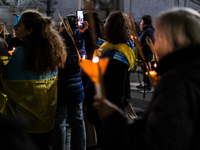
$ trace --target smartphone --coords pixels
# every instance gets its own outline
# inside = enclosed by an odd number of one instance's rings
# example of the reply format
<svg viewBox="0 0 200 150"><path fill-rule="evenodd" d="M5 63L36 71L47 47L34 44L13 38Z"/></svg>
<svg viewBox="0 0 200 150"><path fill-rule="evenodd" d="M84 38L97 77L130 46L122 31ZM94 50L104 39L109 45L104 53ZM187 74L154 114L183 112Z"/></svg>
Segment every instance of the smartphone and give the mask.
<svg viewBox="0 0 200 150"><path fill-rule="evenodd" d="M78 23L78 28L83 28L84 26L84 14L82 10L78 10L77 12L76 10L76 15Z"/></svg>

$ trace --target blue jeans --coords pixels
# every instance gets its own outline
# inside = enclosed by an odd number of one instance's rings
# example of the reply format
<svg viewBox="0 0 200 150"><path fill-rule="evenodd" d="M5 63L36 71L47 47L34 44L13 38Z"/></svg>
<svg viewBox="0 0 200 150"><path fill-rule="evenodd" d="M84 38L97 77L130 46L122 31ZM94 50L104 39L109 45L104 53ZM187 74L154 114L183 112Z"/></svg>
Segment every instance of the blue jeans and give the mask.
<svg viewBox="0 0 200 150"><path fill-rule="evenodd" d="M78 103L69 104L66 106L58 105L57 108L56 116L55 121L55 125L53 133L53 144L52 149L55 150L65 150L66 146L65 147L66 139L66 126L65 128L66 120L66 115L71 128L71 150L86 150L86 135L84 119L83 117L82 102L78 102Z"/></svg>

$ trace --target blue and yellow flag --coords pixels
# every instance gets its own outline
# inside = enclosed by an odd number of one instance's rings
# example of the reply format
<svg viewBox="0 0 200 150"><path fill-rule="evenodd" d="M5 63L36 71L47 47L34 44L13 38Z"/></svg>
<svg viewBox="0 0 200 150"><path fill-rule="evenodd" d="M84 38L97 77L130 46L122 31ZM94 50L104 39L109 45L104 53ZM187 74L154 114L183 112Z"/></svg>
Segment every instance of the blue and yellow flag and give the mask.
<svg viewBox="0 0 200 150"><path fill-rule="evenodd" d="M28 132L33 133L43 133L49 131L54 128L54 123L56 111L57 103L57 76L51 77L51 78L32 80L20 80L2 79L2 75L4 70L4 63L5 65L7 60L2 61L0 58L0 112L4 117L11 116L21 116L25 119L27 126L27 128Z"/></svg>

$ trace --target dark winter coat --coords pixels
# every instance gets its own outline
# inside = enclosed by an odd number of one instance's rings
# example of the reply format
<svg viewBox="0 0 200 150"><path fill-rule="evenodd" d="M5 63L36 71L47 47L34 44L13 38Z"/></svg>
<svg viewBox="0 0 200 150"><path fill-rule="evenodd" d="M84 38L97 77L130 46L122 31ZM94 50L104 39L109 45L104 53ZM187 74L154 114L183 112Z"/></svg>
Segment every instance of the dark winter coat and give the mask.
<svg viewBox="0 0 200 150"><path fill-rule="evenodd" d="M168 55L161 59L158 65L157 72L162 77L156 87L151 101L147 108L142 120L137 120L134 122L129 121L121 114L117 112L109 118L102 130L101 138L99 140L104 150L112 150L110 149L119 150L167 150L200 150L200 129L199 131L200 121L199 119L200 115L200 76L200 45L180 50Z"/></svg>
<svg viewBox="0 0 200 150"><path fill-rule="evenodd" d="M109 57L109 62L105 73L103 79L104 77L104 83L106 95L106 98L110 100L111 102L115 104L123 110L127 103L125 96L125 82L127 78L128 68L129 68L129 64L128 60L125 55L120 52L120 51L113 49L114 50L110 50L103 52L102 51L101 58L107 57L108 59ZM93 98L95 94L94 87L93 83L91 88L86 88L85 94L86 92L86 100L88 100L88 118L89 122L97 126L101 126L101 125L97 112L93 107L92 105L93 103ZM132 50L134 46L134 45L132 41L130 41L126 43Z"/></svg>
<svg viewBox="0 0 200 150"><path fill-rule="evenodd" d="M143 50L144 56L145 56L149 54L152 54L152 52L150 48L147 44L146 42L146 38L149 37L152 41L153 43L154 41L154 29L149 26L145 26L144 28L143 26L143 31L142 31L140 36L139 37L140 42L142 47L142 52Z"/></svg>
<svg viewBox="0 0 200 150"><path fill-rule="evenodd" d="M72 41L70 37L66 31L65 31L61 33L61 35L65 42L67 49L66 48L67 53L67 57L65 65L65 67L58 70L58 104L61 105L67 105L67 103L74 103L79 102L84 100L84 91L81 77L80 76L81 69L79 65L78 64L78 55L73 42ZM73 35L78 49L81 56L86 55L84 44L84 40L81 38L81 34L78 29L74 29L73 31L74 33Z"/></svg>

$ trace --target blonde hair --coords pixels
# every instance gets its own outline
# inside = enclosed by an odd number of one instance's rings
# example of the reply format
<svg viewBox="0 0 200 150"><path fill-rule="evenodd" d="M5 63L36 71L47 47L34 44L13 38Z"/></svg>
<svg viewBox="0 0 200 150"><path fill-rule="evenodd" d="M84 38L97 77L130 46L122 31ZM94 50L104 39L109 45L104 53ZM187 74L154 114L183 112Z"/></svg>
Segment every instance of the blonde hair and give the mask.
<svg viewBox="0 0 200 150"><path fill-rule="evenodd" d="M3 37L5 41L8 37L8 33L9 34L4 23L0 22L0 33L2 37L2 39Z"/></svg>
<svg viewBox="0 0 200 150"><path fill-rule="evenodd" d="M164 12L159 15L154 21L154 26L157 33L158 37L165 41L165 42L162 43L168 43L164 45L163 44L163 48L168 50L172 52L172 51L177 50L181 48L188 47L188 46L200 44L200 14L196 11L192 9L188 8L174 8L172 9Z"/></svg>

